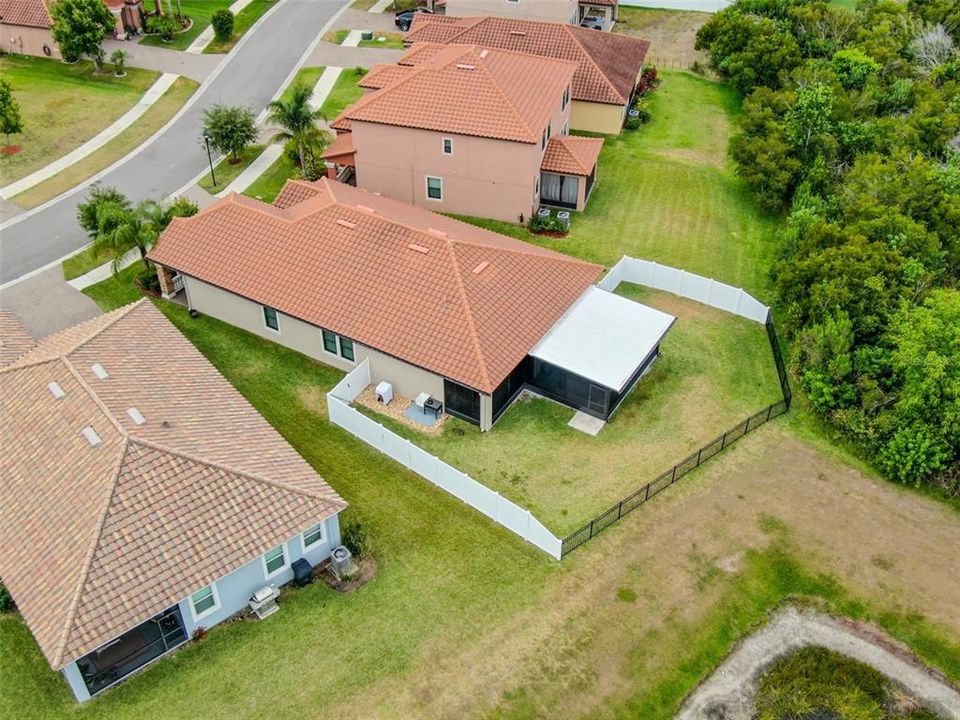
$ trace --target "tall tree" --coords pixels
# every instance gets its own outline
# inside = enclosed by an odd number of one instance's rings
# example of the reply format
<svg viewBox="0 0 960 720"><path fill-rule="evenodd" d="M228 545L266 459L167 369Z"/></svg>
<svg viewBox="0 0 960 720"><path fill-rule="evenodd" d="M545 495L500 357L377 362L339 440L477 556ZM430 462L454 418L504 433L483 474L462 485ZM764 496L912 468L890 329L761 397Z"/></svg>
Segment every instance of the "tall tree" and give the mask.
<svg viewBox="0 0 960 720"><path fill-rule="evenodd" d="M229 155L233 159L238 159L239 153L256 140L258 133L254 115L249 109L239 106L230 106L217 104L203 111L204 131L209 138L212 145L219 151Z"/></svg>
<svg viewBox="0 0 960 720"><path fill-rule="evenodd" d="M22 121L19 104L13 96L12 89L9 83L0 77L0 132L3 132L6 137L6 143L8 147L10 143L9 136L12 134L17 134L23 131Z"/></svg>
<svg viewBox="0 0 960 720"><path fill-rule="evenodd" d="M58 0L50 6L50 13L53 23L51 30L53 38L60 46L61 53L66 60L75 60L87 55L99 63L103 58L102 43L107 34L114 26L113 15L102 0Z"/></svg>
<svg viewBox="0 0 960 720"><path fill-rule="evenodd" d="M317 120L325 119L322 112L311 107L312 88L302 83L297 83L292 89L289 100L275 100L268 105L268 122L281 128L270 140L275 143L291 142L295 144L303 177L307 178L316 175L314 148L320 132L316 125Z"/></svg>

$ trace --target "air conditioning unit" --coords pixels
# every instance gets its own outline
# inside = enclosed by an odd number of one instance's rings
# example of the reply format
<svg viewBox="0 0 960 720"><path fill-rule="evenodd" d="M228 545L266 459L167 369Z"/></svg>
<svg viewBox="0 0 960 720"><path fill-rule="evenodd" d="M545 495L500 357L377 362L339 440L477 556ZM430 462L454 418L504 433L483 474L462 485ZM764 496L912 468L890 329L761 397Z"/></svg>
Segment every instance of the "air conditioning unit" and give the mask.
<svg viewBox="0 0 960 720"><path fill-rule="evenodd" d="M570 222L570 211L558 211L557 215L557 219L562 223L565 228L569 228Z"/></svg>
<svg viewBox="0 0 960 720"><path fill-rule="evenodd" d="M339 579L343 579L350 576L355 570L355 565L352 559L352 552L345 546L341 545L334 549L331 555L331 563L330 568L334 575Z"/></svg>
<svg viewBox="0 0 960 720"><path fill-rule="evenodd" d="M276 585L271 584L257 590L250 598L248 602L248 606L255 616L260 620L264 619L279 610L279 606L276 602L280 593Z"/></svg>
<svg viewBox="0 0 960 720"><path fill-rule="evenodd" d="M550 208L546 207L540 207L537 212L537 216L543 218L549 218L551 214Z"/></svg>

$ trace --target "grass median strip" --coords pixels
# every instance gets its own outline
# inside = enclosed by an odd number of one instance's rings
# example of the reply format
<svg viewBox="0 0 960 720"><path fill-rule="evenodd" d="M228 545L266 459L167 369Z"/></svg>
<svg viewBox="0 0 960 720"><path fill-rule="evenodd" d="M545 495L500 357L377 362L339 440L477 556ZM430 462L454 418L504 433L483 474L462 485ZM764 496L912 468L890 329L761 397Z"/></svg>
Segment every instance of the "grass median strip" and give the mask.
<svg viewBox="0 0 960 720"><path fill-rule="evenodd" d="M115 138L95 152L49 179L10 199L13 203L25 209L33 208L72 188L139 147L175 115L199 86L195 81L181 77L174 84L141 118Z"/></svg>
<svg viewBox="0 0 960 720"><path fill-rule="evenodd" d="M271 8L276 4L276 0L253 0L253 2L238 13L235 17L233 34L229 40L221 42L214 38L203 52L207 54L226 53L230 51L251 26L255 23Z"/></svg>
<svg viewBox="0 0 960 720"><path fill-rule="evenodd" d="M356 84L366 74L366 70L362 68L347 68L342 71L330 93L323 104L321 109L325 117L332 121L349 105L357 101L363 94L363 89Z"/></svg>
<svg viewBox="0 0 960 720"><path fill-rule="evenodd" d="M246 169L250 164L256 160L267 146L263 145L253 145L243 149L239 155L239 161L235 164L231 163L228 158L223 158L215 167L216 185L213 184L211 174L207 173L198 183L202 188L211 194L215 194L222 191Z"/></svg>

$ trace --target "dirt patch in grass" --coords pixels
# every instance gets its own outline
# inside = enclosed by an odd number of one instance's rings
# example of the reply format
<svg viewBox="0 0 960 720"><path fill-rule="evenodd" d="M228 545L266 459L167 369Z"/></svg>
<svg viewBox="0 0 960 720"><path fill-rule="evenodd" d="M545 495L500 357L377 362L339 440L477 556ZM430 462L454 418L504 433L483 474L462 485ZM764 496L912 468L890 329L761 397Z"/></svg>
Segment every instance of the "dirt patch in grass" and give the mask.
<svg viewBox="0 0 960 720"><path fill-rule="evenodd" d="M323 389L319 388L314 385L307 385L298 387L297 392L298 398L305 409L319 416L323 417L327 417L327 405L326 394Z"/></svg>
<svg viewBox="0 0 960 720"><path fill-rule="evenodd" d="M707 56L694 48L697 30L711 17L710 13L627 7L621 5L619 9L619 20L615 26L614 32L643 37L651 42L646 62L661 68L673 68L688 69L696 60L705 64Z"/></svg>

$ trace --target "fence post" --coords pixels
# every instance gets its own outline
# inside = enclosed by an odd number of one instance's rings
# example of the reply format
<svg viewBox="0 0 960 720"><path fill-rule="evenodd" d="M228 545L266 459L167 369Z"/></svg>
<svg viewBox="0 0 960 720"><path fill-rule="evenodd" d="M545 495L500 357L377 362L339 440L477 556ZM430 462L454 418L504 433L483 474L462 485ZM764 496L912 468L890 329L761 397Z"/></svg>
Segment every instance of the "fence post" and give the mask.
<svg viewBox="0 0 960 720"><path fill-rule="evenodd" d="M594 535L593 532L594 524L594 520L596 519L591 519L590 524L590 528L589 537L591 540Z"/></svg>
<svg viewBox="0 0 960 720"><path fill-rule="evenodd" d="M701 464L702 446L698 451L697 458L696 467L697 467Z"/></svg>
<svg viewBox="0 0 960 720"><path fill-rule="evenodd" d="M767 411L766 421L764 422L769 422L769 421L771 417L773 404L772 404L768 406Z"/></svg>
<svg viewBox="0 0 960 720"><path fill-rule="evenodd" d="M651 482L646 485L645 497L644 502L646 502L649 498Z"/></svg>
<svg viewBox="0 0 960 720"><path fill-rule="evenodd" d="M623 501L621 500L618 504L618 516L617 518L618 520L622 518L622 509Z"/></svg>
<svg viewBox="0 0 960 720"><path fill-rule="evenodd" d="M722 437L721 447L721 451L726 448L725 447L725 443L727 435L727 432L725 432Z"/></svg>

